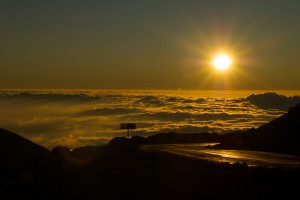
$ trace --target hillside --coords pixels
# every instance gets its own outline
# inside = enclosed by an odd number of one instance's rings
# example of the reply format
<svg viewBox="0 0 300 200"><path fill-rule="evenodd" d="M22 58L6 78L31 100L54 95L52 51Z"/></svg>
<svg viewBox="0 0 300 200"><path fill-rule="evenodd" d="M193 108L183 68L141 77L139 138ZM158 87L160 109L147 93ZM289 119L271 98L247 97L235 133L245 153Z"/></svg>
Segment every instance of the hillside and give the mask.
<svg viewBox="0 0 300 200"><path fill-rule="evenodd" d="M300 104L298 104L294 107L290 108L288 112L266 124L256 129L251 129L244 132L242 131L230 133L222 136L221 143L218 147L223 148L255 149L277 151L289 153L300 153L300 147L299 143L300 135Z"/></svg>
<svg viewBox="0 0 300 200"><path fill-rule="evenodd" d="M0 159L1 157L0 173L5 173L5 172L13 170L19 167L26 161L30 159L44 156L50 151L45 148L36 144L31 141L16 134L12 132L0 128Z"/></svg>

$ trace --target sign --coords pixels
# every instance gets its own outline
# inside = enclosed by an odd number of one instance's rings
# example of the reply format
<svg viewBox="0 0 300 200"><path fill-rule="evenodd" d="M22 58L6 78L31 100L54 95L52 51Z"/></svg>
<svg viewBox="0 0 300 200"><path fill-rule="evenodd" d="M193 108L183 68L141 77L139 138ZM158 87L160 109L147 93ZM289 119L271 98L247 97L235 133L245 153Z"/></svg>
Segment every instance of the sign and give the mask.
<svg viewBox="0 0 300 200"><path fill-rule="evenodd" d="M121 123L120 129L136 129L136 123Z"/></svg>

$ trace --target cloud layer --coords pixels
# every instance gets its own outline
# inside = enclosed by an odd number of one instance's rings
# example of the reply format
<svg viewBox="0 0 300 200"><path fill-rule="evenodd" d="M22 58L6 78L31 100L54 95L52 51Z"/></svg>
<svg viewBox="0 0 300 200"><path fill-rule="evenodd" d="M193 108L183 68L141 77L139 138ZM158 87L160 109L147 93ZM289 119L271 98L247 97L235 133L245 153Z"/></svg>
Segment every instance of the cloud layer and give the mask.
<svg viewBox="0 0 300 200"><path fill-rule="evenodd" d="M211 132L225 133L234 130L242 130L257 127L279 116L285 112L288 105L292 106L297 102L298 97L289 98L280 96L280 98L286 98L284 106L274 106L272 98L278 98L275 94L253 95L246 98L238 98L234 96L234 92L231 97L202 97L187 93L183 95L174 93L166 94L156 91L45 91L0 91L0 127L14 131L23 136L48 148L52 148L58 145L64 145L72 148L85 145L94 145L106 143L112 138L116 136L125 136L126 132L120 129L120 123L129 122L133 122L137 123L137 129L130 133L145 136L161 132L180 132L184 133Z"/></svg>

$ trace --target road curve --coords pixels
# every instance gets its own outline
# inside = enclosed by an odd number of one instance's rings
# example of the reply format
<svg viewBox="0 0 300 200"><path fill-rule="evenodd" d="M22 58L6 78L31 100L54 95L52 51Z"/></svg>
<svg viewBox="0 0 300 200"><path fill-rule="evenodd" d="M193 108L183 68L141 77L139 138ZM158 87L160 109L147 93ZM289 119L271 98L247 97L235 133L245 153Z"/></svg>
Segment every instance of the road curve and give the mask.
<svg viewBox="0 0 300 200"><path fill-rule="evenodd" d="M300 167L300 157L286 154L267 152L260 151L238 150L228 150L216 149L204 148L208 145L213 145L213 143L198 143L194 144L171 144L149 145L145 145L140 148L144 151L163 152L188 157L196 159L203 159L218 162L228 162L232 164L237 162L242 163L247 163L248 166L259 166L272 167L293 168Z"/></svg>

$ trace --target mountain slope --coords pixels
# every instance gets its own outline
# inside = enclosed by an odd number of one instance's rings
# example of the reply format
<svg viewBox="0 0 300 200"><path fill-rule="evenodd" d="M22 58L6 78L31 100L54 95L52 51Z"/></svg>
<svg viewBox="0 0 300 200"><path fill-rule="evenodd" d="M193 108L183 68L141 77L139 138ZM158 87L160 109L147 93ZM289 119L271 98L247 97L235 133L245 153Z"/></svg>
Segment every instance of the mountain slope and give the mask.
<svg viewBox="0 0 300 200"><path fill-rule="evenodd" d="M261 138L260 141L263 143L267 143L270 147L279 148L299 148L300 130L300 104L297 104L296 106L289 109L289 112L274 120L262 126L257 129L257 134L261 134Z"/></svg>
<svg viewBox="0 0 300 200"><path fill-rule="evenodd" d="M289 109L288 113L287 113L256 129L251 129L247 131L243 132L244 131L234 132L229 134L223 135L220 146L218 147L235 148L251 148L256 149L278 151L285 152L300 153L300 147L299 143L300 137L300 104L297 104L296 106Z"/></svg>
<svg viewBox="0 0 300 200"><path fill-rule="evenodd" d="M0 172L3 173L13 170L19 167L26 161L29 159L33 158L42 157L46 155L49 151L49 150L32 142L31 141L20 136L7 130L3 129L0 128L0 160L1 158Z"/></svg>

